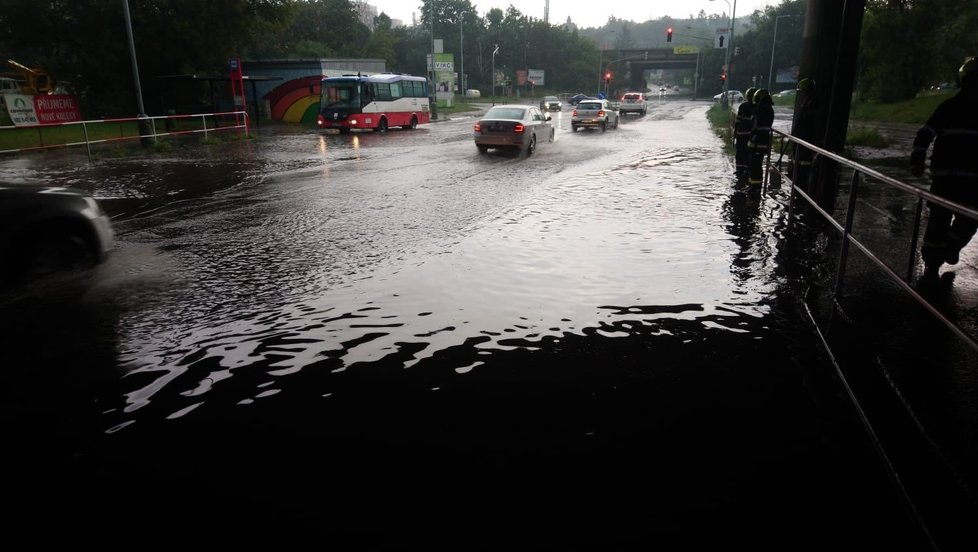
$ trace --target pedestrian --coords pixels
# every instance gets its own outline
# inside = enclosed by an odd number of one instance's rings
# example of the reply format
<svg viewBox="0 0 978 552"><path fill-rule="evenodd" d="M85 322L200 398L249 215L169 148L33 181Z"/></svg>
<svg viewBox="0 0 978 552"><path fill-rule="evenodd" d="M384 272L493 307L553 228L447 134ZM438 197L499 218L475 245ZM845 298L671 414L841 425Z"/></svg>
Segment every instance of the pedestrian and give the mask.
<svg viewBox="0 0 978 552"><path fill-rule="evenodd" d="M749 165L749 185L760 185L763 180L763 162L771 147L771 134L774 117L773 106L773 101L767 89L761 88L755 91L753 98L754 107L752 117L751 133L748 148L750 154Z"/></svg>
<svg viewBox="0 0 978 552"><path fill-rule="evenodd" d="M810 78L802 78L796 86L798 96L796 114L792 134L797 137L810 143L814 143L814 118L815 82ZM807 148L797 144L793 144L793 150L792 183L809 192L809 178L814 152Z"/></svg>
<svg viewBox="0 0 978 552"><path fill-rule="evenodd" d="M911 156L911 172L916 176L923 175L928 146L934 141L933 151L930 160L931 192L953 202L972 208L978 208L978 114L978 64L975 57L968 57L958 71L959 92L941 103L916 135ZM921 249L921 257L925 265L924 279L936 279L942 263L954 264L958 263L960 250L966 246L978 229L978 221L957 213L928 201L929 217Z"/></svg>
<svg viewBox="0 0 978 552"><path fill-rule="evenodd" d="M752 118L754 106L752 102L756 89L755 87L749 87L746 92L743 100L738 108L734 126L736 151L735 155L736 169L736 175L739 179L748 177L749 159L750 155L748 150L747 145L750 140L751 131L753 122Z"/></svg>

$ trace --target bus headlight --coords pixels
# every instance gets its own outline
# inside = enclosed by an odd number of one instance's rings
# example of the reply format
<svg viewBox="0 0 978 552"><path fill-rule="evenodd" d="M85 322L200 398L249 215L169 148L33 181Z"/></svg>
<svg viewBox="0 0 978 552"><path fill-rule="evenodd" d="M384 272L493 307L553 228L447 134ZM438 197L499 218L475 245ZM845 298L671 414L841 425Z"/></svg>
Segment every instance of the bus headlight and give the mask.
<svg viewBox="0 0 978 552"><path fill-rule="evenodd" d="M355 119L351 119L350 121L350 125L357 125L357 120Z"/></svg>

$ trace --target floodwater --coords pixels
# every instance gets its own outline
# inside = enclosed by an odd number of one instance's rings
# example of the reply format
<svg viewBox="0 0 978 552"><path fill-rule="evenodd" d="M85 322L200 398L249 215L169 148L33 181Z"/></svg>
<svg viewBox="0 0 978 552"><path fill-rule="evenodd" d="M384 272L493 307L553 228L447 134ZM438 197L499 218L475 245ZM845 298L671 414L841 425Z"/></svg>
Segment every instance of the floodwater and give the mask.
<svg viewBox="0 0 978 552"><path fill-rule="evenodd" d="M467 538L464 548L483 548L520 536L526 544L749 543L764 550L793 537L814 549L843 537L868 546L900 541L910 529L892 523L904 514L828 376L827 360L780 292L791 277L780 261L785 203L779 191L747 190L732 179L732 162L708 127L702 103L670 102L656 105L646 117L627 117L618 130L570 133L568 110L554 115L558 139L529 158L500 154L479 155L471 140L472 119L460 118L411 131L341 136L300 129L267 129L256 141L175 149L145 158L102 158L91 165L69 154L0 162L4 178L69 184L93 191L113 217L119 241L110 261L86 279L84 292L70 296L42 285L5 300L6 365L11 373L9 420L16 428L32 506L58 497L59 511L89 531L216 535L219 524L233 522L237 538L246 536L246 526L311 528L327 539L357 538L367 547Z"/></svg>

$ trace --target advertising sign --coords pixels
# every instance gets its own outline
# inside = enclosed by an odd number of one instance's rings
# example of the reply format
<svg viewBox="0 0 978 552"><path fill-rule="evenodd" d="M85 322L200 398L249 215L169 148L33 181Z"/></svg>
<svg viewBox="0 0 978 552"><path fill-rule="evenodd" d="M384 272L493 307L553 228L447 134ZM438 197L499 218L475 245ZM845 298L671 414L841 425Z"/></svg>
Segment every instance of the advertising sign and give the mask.
<svg viewBox="0 0 978 552"><path fill-rule="evenodd" d="M6 113L13 125L18 126L33 126L81 121L82 119L76 96L70 95L37 95L5 94L0 96L4 104Z"/></svg>
<svg viewBox="0 0 978 552"><path fill-rule="evenodd" d="M55 94L53 95L42 95L34 96L33 101L37 119L39 124L51 124L81 121L82 119L76 96L71 95Z"/></svg>
<svg viewBox="0 0 978 552"><path fill-rule="evenodd" d="M33 97L28 95L12 94L5 94L2 97L6 105L8 115L15 126L35 126L39 124L33 101Z"/></svg>
<svg viewBox="0 0 978 552"><path fill-rule="evenodd" d="M454 92L457 88L457 74L454 70L454 54L448 53L436 53L434 61L434 70L436 95L439 107L452 107L454 95Z"/></svg>
<svg viewBox="0 0 978 552"><path fill-rule="evenodd" d="M528 80L532 82L536 86L545 86L545 71L540 69L528 69Z"/></svg>

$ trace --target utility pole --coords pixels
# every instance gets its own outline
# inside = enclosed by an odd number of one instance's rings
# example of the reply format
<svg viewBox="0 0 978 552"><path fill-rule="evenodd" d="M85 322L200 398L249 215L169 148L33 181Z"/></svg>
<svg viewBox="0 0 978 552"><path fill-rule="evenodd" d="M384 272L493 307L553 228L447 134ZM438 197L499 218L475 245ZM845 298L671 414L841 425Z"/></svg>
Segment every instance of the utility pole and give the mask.
<svg viewBox="0 0 978 552"><path fill-rule="evenodd" d="M133 75L135 87L138 113L137 115L140 140L143 147L147 147L155 141L145 136L153 134L151 127L151 122L146 115L142 97L140 79L134 42L128 0L123 0L123 4Z"/></svg>

